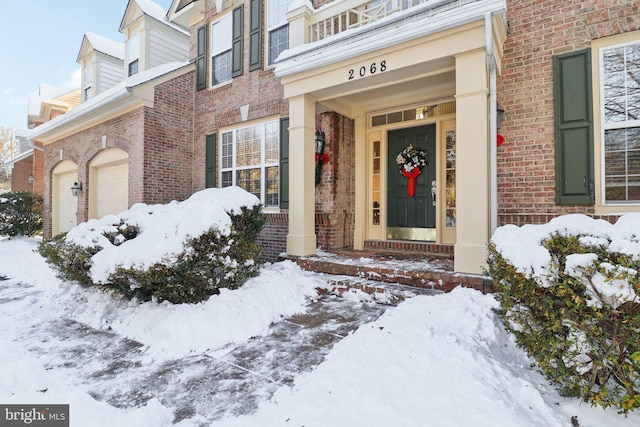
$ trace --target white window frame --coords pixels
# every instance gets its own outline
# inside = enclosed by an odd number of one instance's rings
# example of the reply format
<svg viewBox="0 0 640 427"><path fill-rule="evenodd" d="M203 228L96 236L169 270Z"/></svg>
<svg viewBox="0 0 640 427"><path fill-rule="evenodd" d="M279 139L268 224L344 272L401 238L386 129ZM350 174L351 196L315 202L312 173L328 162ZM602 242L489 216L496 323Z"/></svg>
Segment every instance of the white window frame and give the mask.
<svg viewBox="0 0 640 427"><path fill-rule="evenodd" d="M86 101L93 96L93 89L94 69L94 65L95 64L91 63L86 65L82 72L82 102Z"/></svg>
<svg viewBox="0 0 640 427"><path fill-rule="evenodd" d="M233 80L232 73L232 65L233 23L232 13L230 12L225 14L215 21L209 24L209 43L210 47L209 58L210 63L209 80L209 87L215 87L229 83ZM229 54L229 78L223 81L214 84L214 57L227 53ZM227 42L224 44L221 36L226 37L228 34Z"/></svg>
<svg viewBox="0 0 640 427"><path fill-rule="evenodd" d="M140 56L141 46L140 42L141 38L139 32L129 38L126 43L126 58L127 56L125 75L128 77L132 76L129 74L130 66L133 62L138 61L137 72L131 75L134 75L142 71L140 61Z"/></svg>
<svg viewBox="0 0 640 427"><path fill-rule="evenodd" d="M266 5L266 22L267 30L265 36L265 50L264 60L268 67L273 67L274 63L270 62L271 54L271 49L270 36L273 31L279 30L286 25L287 27L289 24L286 18L286 13L289 7L293 2L293 0L267 0ZM288 43L291 36L289 32ZM275 63L277 57L272 59Z"/></svg>
<svg viewBox="0 0 640 427"><path fill-rule="evenodd" d="M597 94L597 99L593 99L595 104L594 112L597 112L598 118L594 117L594 121L599 129L596 133L599 137L599 150L596 148L596 165L599 166L599 189L600 195L599 199L601 207L609 207L619 210L624 207L636 208L640 203L640 199L624 200L612 200L608 201L606 197L606 163L605 159L606 153L606 143L605 136L606 132L610 130L640 127L640 119L619 121L606 121L605 100L605 89L604 56L605 52L613 49L622 48L635 45L640 47L640 39L637 34L635 40L622 41L620 37L615 36L608 40L603 40L598 43L594 43L595 51L593 54L597 62L594 62L594 69L597 73L599 77L593 79L598 88L597 93L594 89L594 94ZM605 211L596 209L600 213L606 213ZM628 174L626 170L625 175L628 180ZM616 43L619 39L621 42Z"/></svg>
<svg viewBox="0 0 640 427"><path fill-rule="evenodd" d="M237 185L237 172L243 170L260 169L260 193L259 197L262 204L267 210L277 210L279 206L280 200L279 182L280 160L279 145L280 141L280 123L279 118L270 118L270 119L253 123L249 125L227 128L220 131L219 145L220 161L220 187L233 186ZM238 132L252 128L259 129L261 137L260 146L260 163L253 165L246 165L238 166ZM267 204L267 168L276 168L276 178L278 186L276 193L277 200L275 204ZM268 127L271 127L276 132L275 143L276 152L273 161L267 162L267 149L266 144ZM231 138L231 153L225 150L225 146L228 138ZM231 173L231 182L229 185L223 178L225 173Z"/></svg>

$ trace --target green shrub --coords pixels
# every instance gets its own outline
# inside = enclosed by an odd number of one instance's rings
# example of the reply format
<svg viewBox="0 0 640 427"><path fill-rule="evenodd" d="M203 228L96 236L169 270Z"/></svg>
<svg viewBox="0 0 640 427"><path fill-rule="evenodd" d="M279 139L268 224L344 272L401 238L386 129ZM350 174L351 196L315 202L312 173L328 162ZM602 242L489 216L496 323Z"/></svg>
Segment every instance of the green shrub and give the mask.
<svg viewBox="0 0 640 427"><path fill-rule="evenodd" d="M32 236L42 231L42 205L43 201L41 196L33 192L21 191L5 193L0 196L0 235L6 235L12 237L21 235L24 236Z"/></svg>
<svg viewBox="0 0 640 427"><path fill-rule="evenodd" d="M257 236L265 223L265 215L261 213L261 205L250 209L244 207L239 215L230 214L232 222L231 233L227 236L221 234L215 227L200 236L188 239L184 244L183 251L173 259L165 259L146 268L118 268L109 277L103 287L115 290L130 298L134 297L144 301L153 299L175 303L193 303L201 301L212 295L219 293L219 288L235 289L242 285L247 279L256 275L260 266L255 260L259 259L261 248L255 243ZM89 272L91 265L91 257L102 249L97 246L88 249L65 241L65 235L60 235L41 244L39 250L42 255L57 268L61 277L87 285L93 285ZM138 227L121 223L117 232L104 234L113 244L118 245L137 236L139 232Z"/></svg>
<svg viewBox="0 0 640 427"><path fill-rule="evenodd" d="M640 302L635 295L640 294L640 262L625 255L607 252L605 246L581 244L578 236L564 236L557 234L549 237L543 244L551 253L550 277L546 283L535 277L527 277L506 261L492 244L489 248L488 271L498 292L496 296L501 305L500 312L509 330L514 333L518 343L531 355L548 378L559 386L564 395L580 397L593 404L605 407L616 406L624 413L640 408ZM592 262L584 263L570 271L565 270L568 257L577 254L592 254ZM631 298L602 293L599 284L615 285L622 296L626 292Z"/></svg>

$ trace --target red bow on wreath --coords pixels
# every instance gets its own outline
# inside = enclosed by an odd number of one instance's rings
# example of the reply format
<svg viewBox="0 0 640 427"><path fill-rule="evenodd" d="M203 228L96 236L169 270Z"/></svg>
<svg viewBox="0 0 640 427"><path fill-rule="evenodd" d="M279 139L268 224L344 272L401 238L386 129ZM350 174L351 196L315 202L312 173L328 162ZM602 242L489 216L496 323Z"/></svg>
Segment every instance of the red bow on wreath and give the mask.
<svg viewBox="0 0 640 427"><path fill-rule="evenodd" d="M396 158L396 163L398 164L400 173L408 179L408 187L407 192L410 198L415 196L415 179L421 174L421 168L426 167L427 163L427 158L426 151L414 148L411 144L409 146L401 151Z"/></svg>
<svg viewBox="0 0 640 427"><path fill-rule="evenodd" d="M409 180L408 183L408 187L407 192L409 196L410 197L414 197L415 193L415 179L420 175L421 171L420 169L416 167L409 172L404 169L400 172Z"/></svg>

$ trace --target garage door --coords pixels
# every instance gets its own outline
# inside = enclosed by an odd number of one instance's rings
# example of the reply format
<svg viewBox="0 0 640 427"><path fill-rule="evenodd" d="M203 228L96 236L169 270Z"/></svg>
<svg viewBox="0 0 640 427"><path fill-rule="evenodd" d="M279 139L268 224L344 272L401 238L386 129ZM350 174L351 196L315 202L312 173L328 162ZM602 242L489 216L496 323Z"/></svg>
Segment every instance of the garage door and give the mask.
<svg viewBox="0 0 640 427"><path fill-rule="evenodd" d="M77 179L77 175L74 171L73 173L67 173L54 175L54 180L58 182L54 192L53 220L52 229L53 235L68 231L77 224L77 197L74 197L70 189Z"/></svg>
<svg viewBox="0 0 640 427"><path fill-rule="evenodd" d="M128 163L116 165L106 165L97 167L95 171L95 183L96 199L95 212L96 218L100 218L108 214L117 214L128 209Z"/></svg>

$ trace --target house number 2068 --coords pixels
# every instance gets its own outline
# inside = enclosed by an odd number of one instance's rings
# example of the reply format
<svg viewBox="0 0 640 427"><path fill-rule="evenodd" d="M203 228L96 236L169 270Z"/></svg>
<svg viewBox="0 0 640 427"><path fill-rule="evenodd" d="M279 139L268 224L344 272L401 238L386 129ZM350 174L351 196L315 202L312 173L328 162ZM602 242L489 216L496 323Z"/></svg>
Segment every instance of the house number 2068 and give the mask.
<svg viewBox="0 0 640 427"><path fill-rule="evenodd" d="M372 75L378 72L382 72L386 71L387 65L385 59L379 63L374 62L369 65L364 65L357 69L348 69L348 80L351 80L357 77L364 77L367 75Z"/></svg>

